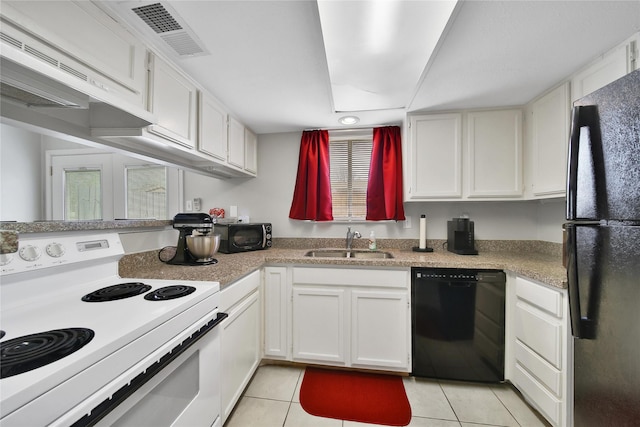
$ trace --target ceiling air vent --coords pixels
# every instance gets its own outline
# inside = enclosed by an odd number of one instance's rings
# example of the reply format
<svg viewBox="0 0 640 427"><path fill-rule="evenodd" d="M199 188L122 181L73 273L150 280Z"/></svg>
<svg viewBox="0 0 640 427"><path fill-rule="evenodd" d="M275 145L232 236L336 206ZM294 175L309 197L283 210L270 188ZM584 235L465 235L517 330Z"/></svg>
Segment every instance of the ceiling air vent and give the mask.
<svg viewBox="0 0 640 427"><path fill-rule="evenodd" d="M170 13L164 5L160 3L155 3L133 8L131 10L170 47L180 56L194 56L208 54L195 35L182 21L175 13Z"/></svg>

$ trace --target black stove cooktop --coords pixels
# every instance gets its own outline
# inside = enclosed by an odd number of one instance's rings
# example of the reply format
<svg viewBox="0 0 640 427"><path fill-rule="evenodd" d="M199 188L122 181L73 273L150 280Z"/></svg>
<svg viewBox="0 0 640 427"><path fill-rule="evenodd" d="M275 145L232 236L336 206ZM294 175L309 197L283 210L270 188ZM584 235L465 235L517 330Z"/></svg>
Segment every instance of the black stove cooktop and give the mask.
<svg viewBox="0 0 640 427"><path fill-rule="evenodd" d="M144 297L145 300L156 301L160 301L173 299L182 297L193 293L196 289L195 287L182 285L175 285L159 288L146 294Z"/></svg>
<svg viewBox="0 0 640 427"><path fill-rule="evenodd" d="M0 378L6 378L36 369L61 359L77 351L87 344L94 338L95 334L93 330L88 328L71 327L69 328L51 330L23 336L1 342L0 355ZM183 285L172 285L161 287L151 291L152 287L140 282L126 282L98 289L81 297L82 301L94 303L124 299L144 294L144 299L150 301L161 301L170 300L186 296L196 291L196 287ZM5 332L0 329L0 339L5 336Z"/></svg>
<svg viewBox="0 0 640 427"><path fill-rule="evenodd" d="M19 337L0 343L0 378L5 378L24 373L56 361L74 353L92 340L94 336L94 331L86 328L68 328L47 331Z"/></svg>
<svg viewBox="0 0 640 427"><path fill-rule="evenodd" d="M143 299L151 301L164 301L179 298L193 293L196 289L195 287L183 285L172 285L159 288L150 292L151 286L138 282L128 282L105 287L92 292L82 297L82 301L89 302L101 302L112 301L132 297L146 293Z"/></svg>
<svg viewBox="0 0 640 427"><path fill-rule="evenodd" d="M101 302L117 300L127 298L145 293L151 289L151 286L138 282L129 282L114 285L99 289L88 294L82 297L82 301L89 302Z"/></svg>

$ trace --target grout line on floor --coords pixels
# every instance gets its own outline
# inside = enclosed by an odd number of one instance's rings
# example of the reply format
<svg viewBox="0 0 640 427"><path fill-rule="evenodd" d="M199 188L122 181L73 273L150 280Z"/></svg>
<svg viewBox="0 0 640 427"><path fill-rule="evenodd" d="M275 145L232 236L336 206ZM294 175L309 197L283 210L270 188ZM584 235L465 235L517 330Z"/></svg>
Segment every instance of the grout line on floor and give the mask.
<svg viewBox="0 0 640 427"><path fill-rule="evenodd" d="M456 418L456 419L460 425L461 423L461 421L450 400L442 385L442 383L441 381L437 381L438 386L439 386L441 391L445 397L445 398Z"/></svg>

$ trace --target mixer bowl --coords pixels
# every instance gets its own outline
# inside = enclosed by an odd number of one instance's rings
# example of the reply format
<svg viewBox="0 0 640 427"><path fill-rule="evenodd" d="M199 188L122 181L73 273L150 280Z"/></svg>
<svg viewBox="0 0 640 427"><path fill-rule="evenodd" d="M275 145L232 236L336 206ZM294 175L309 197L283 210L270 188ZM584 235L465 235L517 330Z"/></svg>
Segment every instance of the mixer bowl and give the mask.
<svg viewBox="0 0 640 427"><path fill-rule="evenodd" d="M186 239L187 248L191 255L197 258L197 262L207 262L212 260L213 256L218 250L220 243L220 235L216 234L211 235L205 235L187 236Z"/></svg>

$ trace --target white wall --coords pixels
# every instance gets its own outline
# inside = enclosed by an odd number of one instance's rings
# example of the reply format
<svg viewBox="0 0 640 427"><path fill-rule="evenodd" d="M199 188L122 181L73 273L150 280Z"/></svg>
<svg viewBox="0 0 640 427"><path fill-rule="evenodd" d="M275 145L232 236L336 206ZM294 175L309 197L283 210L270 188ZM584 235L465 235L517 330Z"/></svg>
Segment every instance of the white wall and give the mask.
<svg viewBox="0 0 640 427"><path fill-rule="evenodd" d="M345 235L348 223L316 223L290 220L288 216L295 182L301 132L290 133L260 135L258 143L258 178L220 180L191 173L185 173L185 199L202 198L203 212L213 207L223 207L228 213L230 205L236 205L240 215L249 215L252 222L273 222L275 237L341 237ZM405 203L405 213L411 220L412 228L405 228L403 223L386 222L380 223L371 222L351 224L352 228L356 229L366 236L372 229L379 238L418 238L418 221L421 214L427 214L427 238L446 239L446 221L465 213L474 221L477 240L492 239L542 240L560 243L562 239L561 227L564 216L564 202L560 200L550 202L528 201L486 202L417 202Z"/></svg>
<svg viewBox="0 0 640 427"><path fill-rule="evenodd" d="M44 167L42 161L40 135L0 123L0 168L2 172L0 179L0 221L11 221L28 222L43 219L44 195L42 178Z"/></svg>

